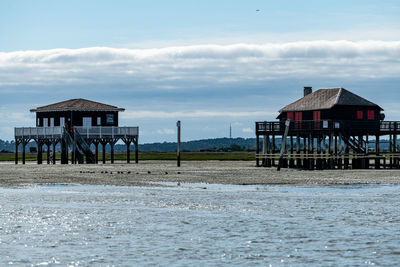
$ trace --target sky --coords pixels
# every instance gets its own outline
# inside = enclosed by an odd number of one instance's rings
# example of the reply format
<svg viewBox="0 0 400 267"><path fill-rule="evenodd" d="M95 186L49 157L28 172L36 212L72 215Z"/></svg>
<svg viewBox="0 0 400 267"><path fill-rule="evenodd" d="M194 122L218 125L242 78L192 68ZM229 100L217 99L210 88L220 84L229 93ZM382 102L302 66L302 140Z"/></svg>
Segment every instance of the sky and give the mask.
<svg viewBox="0 0 400 267"><path fill-rule="evenodd" d="M74 98L84 98L125 108L125 112L120 113L120 126L140 126L139 143L176 141L176 120L182 120L182 141L210 138L228 137L231 124L233 137L254 137L254 121L275 120L280 108L302 97L304 86L312 86L314 90L321 88L343 87L383 107L388 120L400 120L400 1L376 0L330 1L266 0L170 1L105 1L1 0L0 6L0 139L12 141L14 127L35 126L34 114L28 111L33 108Z"/></svg>

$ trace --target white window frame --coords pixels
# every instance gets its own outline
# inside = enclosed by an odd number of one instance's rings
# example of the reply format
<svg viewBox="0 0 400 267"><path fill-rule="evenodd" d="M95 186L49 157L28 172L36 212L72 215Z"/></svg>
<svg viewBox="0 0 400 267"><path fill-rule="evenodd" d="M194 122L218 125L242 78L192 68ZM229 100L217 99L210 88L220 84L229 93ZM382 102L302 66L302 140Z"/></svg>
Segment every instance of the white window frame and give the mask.
<svg viewBox="0 0 400 267"><path fill-rule="evenodd" d="M63 127L65 126L65 117L60 117L60 126Z"/></svg>
<svg viewBox="0 0 400 267"><path fill-rule="evenodd" d="M82 120L82 126L86 128L91 128L92 126L92 117L83 117ZM88 125L87 122L88 122L90 121L90 122Z"/></svg>

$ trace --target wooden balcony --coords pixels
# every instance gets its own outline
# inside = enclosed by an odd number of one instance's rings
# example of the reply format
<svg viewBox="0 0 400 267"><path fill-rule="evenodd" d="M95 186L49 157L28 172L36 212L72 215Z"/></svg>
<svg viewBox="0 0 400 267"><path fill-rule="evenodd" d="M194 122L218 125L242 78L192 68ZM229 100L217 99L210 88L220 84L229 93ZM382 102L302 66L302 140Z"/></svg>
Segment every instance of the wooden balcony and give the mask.
<svg viewBox="0 0 400 267"><path fill-rule="evenodd" d="M296 135L305 136L311 134L327 134L345 132L351 135L381 135L400 134L400 121L346 121L324 120L305 120L303 121L291 121L289 131L289 135ZM283 135L285 128L285 121L266 121L262 122L256 122L256 135Z"/></svg>
<svg viewBox="0 0 400 267"><path fill-rule="evenodd" d="M74 127L74 130L79 133L82 137L87 139L92 138L106 139L109 138L113 139L137 137L139 133L139 127L125 127L103 126L96 126L94 127ZM16 139L53 139L62 138L64 131L64 127L57 126L53 127L22 127L14 129Z"/></svg>

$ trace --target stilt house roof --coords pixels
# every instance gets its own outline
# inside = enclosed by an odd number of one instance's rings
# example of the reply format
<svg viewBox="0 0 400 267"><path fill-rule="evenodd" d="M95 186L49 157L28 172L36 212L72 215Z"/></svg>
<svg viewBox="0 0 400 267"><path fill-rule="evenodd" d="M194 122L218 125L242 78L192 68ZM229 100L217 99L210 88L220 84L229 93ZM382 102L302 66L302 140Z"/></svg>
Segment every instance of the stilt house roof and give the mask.
<svg viewBox="0 0 400 267"><path fill-rule="evenodd" d="M65 111L124 111L125 109L114 106L93 101L80 98L76 99L72 99L52 104L44 106L38 107L29 111L33 112L42 112Z"/></svg>
<svg viewBox="0 0 400 267"><path fill-rule="evenodd" d="M337 105L356 106L366 106L377 107L381 110L384 110L376 104L365 99L343 88L329 88L327 89L319 89L313 93L309 94L298 100L282 108L279 112L302 111L318 110L329 109Z"/></svg>

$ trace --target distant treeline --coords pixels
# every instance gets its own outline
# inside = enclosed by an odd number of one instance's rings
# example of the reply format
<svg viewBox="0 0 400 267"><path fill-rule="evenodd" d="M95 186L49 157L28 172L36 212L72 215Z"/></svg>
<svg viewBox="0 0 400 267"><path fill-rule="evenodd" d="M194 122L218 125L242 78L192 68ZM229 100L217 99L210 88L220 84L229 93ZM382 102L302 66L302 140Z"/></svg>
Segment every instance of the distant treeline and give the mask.
<svg viewBox="0 0 400 267"><path fill-rule="evenodd" d="M227 151L251 151L255 150L256 142L255 138L217 138L213 139L207 139L183 142L181 144L181 151L214 151L218 152ZM164 142L162 143L157 143L139 144L139 150L146 152L152 151L159 152L172 152L176 151L177 146L177 142ZM0 151L5 152L15 152L15 141L6 141L0 140ZM114 148L115 152L122 152L126 151L126 146L123 144L116 144ZM31 141L26 147L26 151L35 150L37 146L35 142ZM59 143L56 148L57 152L61 149ZM111 150L108 144L106 148L107 153ZM100 152L103 146L99 145ZM133 150L134 146L132 145L131 149ZM44 146L45 151L47 146ZM22 147L18 150L21 151Z"/></svg>
<svg viewBox="0 0 400 267"><path fill-rule="evenodd" d="M216 152L239 151L255 151L256 145L256 138L216 138L214 139L206 139L191 141L181 142L181 151L194 151ZM155 152L172 152L176 151L177 146L176 142L164 142L162 143L157 143L139 144L139 151L148 152L154 151ZM15 145L14 141L4 141L0 139L0 152L15 152ZM26 147L26 151L36 152L37 144L32 140ZM114 148L115 152L122 152L126 151L126 146L123 144L116 144ZM381 140L381 149L388 150L389 144L387 140ZM279 148L281 144L281 139L277 137L276 144L277 148ZM370 141L369 146L372 150L375 146L375 141ZM110 146L108 144L105 151L110 152ZM58 144L55 150L60 151L60 145ZM260 149L262 146L262 138L260 138ZM99 144L99 151L102 151L102 146ZM131 148L133 151L134 147L132 144ZM22 148L20 145L19 152ZM46 151L46 146L43 147Z"/></svg>

